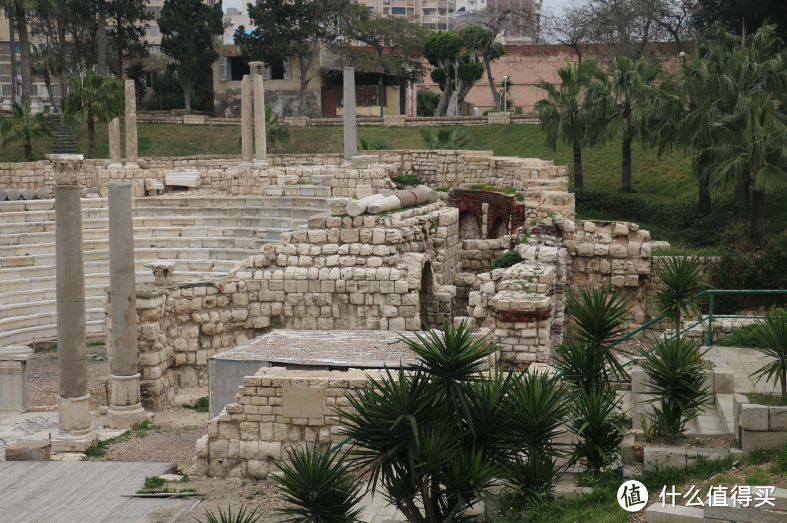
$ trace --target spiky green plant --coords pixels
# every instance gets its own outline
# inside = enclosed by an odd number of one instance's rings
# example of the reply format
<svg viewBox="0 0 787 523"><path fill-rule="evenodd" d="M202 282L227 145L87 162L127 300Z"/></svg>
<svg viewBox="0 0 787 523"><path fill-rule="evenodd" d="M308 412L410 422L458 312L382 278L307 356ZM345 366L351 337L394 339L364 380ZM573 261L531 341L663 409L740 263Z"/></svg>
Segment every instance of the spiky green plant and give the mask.
<svg viewBox="0 0 787 523"><path fill-rule="evenodd" d="M233 517L231 505L228 505L226 514L219 506L218 510L220 515L216 516L214 512L207 510L205 516L207 518L205 523L256 523L261 519L262 515L256 515L257 509L255 508L253 512L249 513L247 508L243 505L240 506L237 513ZM195 519L198 523L202 523L202 520L198 519L195 516Z"/></svg>
<svg viewBox="0 0 787 523"><path fill-rule="evenodd" d="M30 104L21 105L13 100L13 117L0 121L0 132L3 140L2 144L4 148L9 143L22 143L24 150L26 162L32 161L32 143L52 136L54 131L54 121L44 113L39 113L34 115L30 113Z"/></svg>
<svg viewBox="0 0 787 523"><path fill-rule="evenodd" d="M95 122L108 122L124 112L124 85L122 80L97 75L88 69L83 77L75 73L66 73L71 90L63 100L62 105L63 121L72 116L79 121L87 123L88 133L88 158L95 158Z"/></svg>
<svg viewBox="0 0 787 523"><path fill-rule="evenodd" d="M359 137L358 142L358 150L389 150L393 149L392 144L387 140L383 138L373 137Z"/></svg>
<svg viewBox="0 0 787 523"><path fill-rule="evenodd" d="M476 337L463 320L458 326L446 319L443 332L431 329L424 334L414 332L417 341L406 337L399 338L419 357L417 363L411 365L412 369L421 368L428 372L436 401L442 402L445 412L452 407L458 413L466 401L468 384L481 380L479 373L486 364L488 356L499 350L499 346L489 342L488 336Z"/></svg>
<svg viewBox="0 0 787 523"><path fill-rule="evenodd" d="M440 127L438 128L420 128L419 132L427 149L438 150L454 150L463 149L468 145L470 141L468 133L466 129L462 127L452 128Z"/></svg>
<svg viewBox="0 0 787 523"><path fill-rule="evenodd" d="M353 475L343 457L338 451L322 452L317 443L311 445L307 444L303 449L294 447L287 451L288 460L276 463L284 474L280 479L280 491L284 500L291 505L276 510L281 515L290 516L283 520L290 523L352 523L359 520L362 509L357 507L360 501L361 479Z"/></svg>
<svg viewBox="0 0 787 523"><path fill-rule="evenodd" d="M693 313L700 314L700 307L702 300L693 298L698 294L710 287L708 283L708 277L705 265L699 257L676 257L670 256L661 259L656 270L659 282L656 286L656 293L654 297L654 305L659 312L671 319L676 331L676 337L680 337L681 318Z"/></svg>
<svg viewBox="0 0 787 523"><path fill-rule="evenodd" d="M558 466L555 460L550 456L544 457L537 451L532 451L527 459L516 457L506 467L503 474L503 479L506 485L513 491L515 502L519 505L528 505L551 499L554 493L555 485L559 479L567 470L566 466Z"/></svg>
<svg viewBox="0 0 787 523"><path fill-rule="evenodd" d="M569 430L577 436L578 440L573 446L574 456L590 470L598 474L604 467L614 464L621 455L620 445L628 429L625 416L622 412L620 402L614 389L597 388L586 391L579 391L571 396L572 404L570 418L568 424Z"/></svg>
<svg viewBox="0 0 787 523"><path fill-rule="evenodd" d="M279 114L274 112L272 106L269 105L265 107L266 135L266 140L267 152L272 148L281 149L287 146L291 140L291 135L289 127L280 122Z"/></svg>
<svg viewBox="0 0 787 523"><path fill-rule="evenodd" d="M554 366L564 380L578 390L587 391L599 388L607 383L606 368L606 358L601 350L597 350L583 341L558 346L555 350Z"/></svg>
<svg viewBox="0 0 787 523"><path fill-rule="evenodd" d="M666 340L654 341L652 351L641 350L641 355L645 358L642 367L646 375L645 383L650 389L651 398L645 402L654 404L652 418L661 433L669 439L676 439L685 432L687 422L698 416L700 410L710 396L709 386L705 384L705 368L700 359L707 351L701 353L699 343L677 338L671 338Z"/></svg>
<svg viewBox="0 0 787 523"><path fill-rule="evenodd" d="M775 386L781 385L782 402L787 405L787 315L784 309L769 311L763 318L757 322L755 333L760 342L760 346L757 350L766 357L774 358L752 374L758 379L765 378L767 382L773 380Z"/></svg>

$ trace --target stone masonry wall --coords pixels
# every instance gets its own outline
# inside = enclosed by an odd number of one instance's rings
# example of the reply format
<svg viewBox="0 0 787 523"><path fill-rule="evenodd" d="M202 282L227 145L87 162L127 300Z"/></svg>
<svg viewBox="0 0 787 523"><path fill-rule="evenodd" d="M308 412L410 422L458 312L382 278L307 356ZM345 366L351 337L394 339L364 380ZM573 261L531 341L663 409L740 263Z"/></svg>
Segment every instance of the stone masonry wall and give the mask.
<svg viewBox="0 0 787 523"><path fill-rule="evenodd" d="M308 443L319 443L325 451L345 438L341 433L341 417L335 408L348 408L349 402L344 395L354 395L355 390L368 384L370 378L379 379L383 371L378 370L322 371L289 371L282 368L261 368L254 376L245 377L236 397L236 402L229 405L208 424L208 433L197 441L196 456L192 461L191 474L197 476L267 478L268 473L279 470L274 464L286 458L287 450ZM310 393L295 396L294 391Z"/></svg>

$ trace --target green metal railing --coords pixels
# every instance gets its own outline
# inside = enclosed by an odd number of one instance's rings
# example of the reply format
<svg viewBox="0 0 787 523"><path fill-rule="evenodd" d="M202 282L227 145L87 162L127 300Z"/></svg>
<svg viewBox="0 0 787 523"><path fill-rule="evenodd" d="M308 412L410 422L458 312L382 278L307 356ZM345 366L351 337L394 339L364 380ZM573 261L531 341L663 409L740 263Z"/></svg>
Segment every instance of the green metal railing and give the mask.
<svg viewBox="0 0 787 523"><path fill-rule="evenodd" d="M722 315L714 316L713 312L714 304L714 296L717 294L787 294L787 290L708 290L703 292L709 295L709 312L707 317L708 325L707 344L709 347L712 343L712 328L714 318L723 319L744 318L748 318L752 316L730 315Z"/></svg>

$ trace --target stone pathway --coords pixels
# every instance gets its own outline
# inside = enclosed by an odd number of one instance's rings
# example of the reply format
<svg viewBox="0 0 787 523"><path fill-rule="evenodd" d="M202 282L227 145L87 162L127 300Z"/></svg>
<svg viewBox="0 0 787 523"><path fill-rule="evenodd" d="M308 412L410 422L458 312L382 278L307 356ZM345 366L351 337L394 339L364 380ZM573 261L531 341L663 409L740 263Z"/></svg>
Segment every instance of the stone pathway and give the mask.
<svg viewBox="0 0 787 523"><path fill-rule="evenodd" d="M772 383L761 380L757 382L748 376L767 363L768 359L763 357L759 351L749 348L726 347L712 346L705 357L712 361L716 367L733 369L735 384L735 394L745 394L751 392L772 392L776 390Z"/></svg>

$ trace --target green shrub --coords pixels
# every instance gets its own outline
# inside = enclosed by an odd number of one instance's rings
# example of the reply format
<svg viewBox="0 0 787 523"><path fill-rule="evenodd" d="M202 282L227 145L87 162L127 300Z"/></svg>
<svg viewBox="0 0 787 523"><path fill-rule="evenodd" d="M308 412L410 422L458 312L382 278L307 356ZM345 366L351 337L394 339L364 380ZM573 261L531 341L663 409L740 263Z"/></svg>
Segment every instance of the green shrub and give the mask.
<svg viewBox="0 0 787 523"><path fill-rule="evenodd" d="M146 489L156 489L160 488L164 486L166 482L164 479L157 476L154 476L145 478L144 487Z"/></svg>
<svg viewBox="0 0 787 523"><path fill-rule="evenodd" d="M404 185L410 185L414 186L422 185L422 181L416 176L411 173L405 175L397 176L392 178L392 181Z"/></svg>
<svg viewBox="0 0 787 523"><path fill-rule="evenodd" d="M360 137L358 140L358 150L389 150L393 149L393 145L388 140L384 138L372 137Z"/></svg>
<svg viewBox="0 0 787 523"><path fill-rule="evenodd" d="M516 108L515 106L515 114L519 115L523 114L523 109L521 106L517 106Z"/></svg>
<svg viewBox="0 0 787 523"><path fill-rule="evenodd" d="M106 450L105 450L99 446L93 445L87 447L85 451L85 457L102 457L106 454Z"/></svg>
<svg viewBox="0 0 787 523"><path fill-rule="evenodd" d="M696 219L701 217L697 203L678 200L657 198L652 195L622 194L624 193L577 190L575 194L576 206L578 211L595 211L620 216L626 216L628 220L652 223L675 229L679 229L692 227Z"/></svg>
<svg viewBox="0 0 787 523"><path fill-rule="evenodd" d="M212 511L206 510L206 523L258 523L262 516L262 514L256 515L257 509L256 507L252 513L247 513L247 508L241 504L238 512L234 517L232 513L231 505L228 506L226 514L218 507L219 514L218 518ZM199 523L203 523L200 519L194 518Z"/></svg>
<svg viewBox="0 0 787 523"><path fill-rule="evenodd" d="M206 397L201 397L192 405L188 405L184 404L183 407L202 413L207 413L209 410L209 399Z"/></svg>
<svg viewBox="0 0 787 523"><path fill-rule="evenodd" d="M182 109L183 105L176 96L161 96L159 99L160 106L162 110Z"/></svg>
<svg viewBox="0 0 787 523"><path fill-rule="evenodd" d="M520 262L521 261L521 257L518 251L514 250L502 254L493 260L492 265L492 269L505 268L510 267Z"/></svg>
<svg viewBox="0 0 787 523"><path fill-rule="evenodd" d="M739 329L733 329L729 335L718 340L715 344L719 346L747 347L751 348L760 347L760 341L756 333L756 324L751 324Z"/></svg>
<svg viewBox="0 0 787 523"><path fill-rule="evenodd" d="M568 426L578 439L573 445L574 456L590 470L597 474L605 467L613 464L621 454L620 444L628 431L626 418L621 409L615 389L598 388L590 391L579 391L572 396L572 411Z"/></svg>

